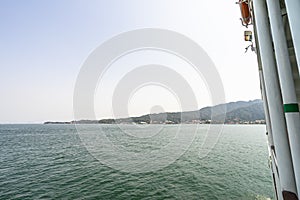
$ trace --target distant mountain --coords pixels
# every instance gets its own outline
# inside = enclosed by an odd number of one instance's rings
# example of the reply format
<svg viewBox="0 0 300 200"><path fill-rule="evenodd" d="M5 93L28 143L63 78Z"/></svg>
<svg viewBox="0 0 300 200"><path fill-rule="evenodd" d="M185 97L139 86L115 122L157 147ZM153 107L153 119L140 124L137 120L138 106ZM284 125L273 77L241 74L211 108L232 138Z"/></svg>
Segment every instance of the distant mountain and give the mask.
<svg viewBox="0 0 300 200"><path fill-rule="evenodd" d="M238 108L231 111L226 114L226 120L228 121L236 119L243 121L250 121L261 120L265 120L265 118L263 104L262 102L258 102L247 106Z"/></svg>
<svg viewBox="0 0 300 200"><path fill-rule="evenodd" d="M137 117L114 119L88 120L84 120L68 122L45 122L45 124L74 124L72 123L81 124L107 124L122 123L129 124L133 123L142 124L167 124L190 123L215 123L238 124L257 124L265 123L265 118L263 106L263 102L260 100L255 100L251 101L244 101L232 102L218 105L210 107L205 107L195 111L181 112L173 112L150 114L144 115Z"/></svg>

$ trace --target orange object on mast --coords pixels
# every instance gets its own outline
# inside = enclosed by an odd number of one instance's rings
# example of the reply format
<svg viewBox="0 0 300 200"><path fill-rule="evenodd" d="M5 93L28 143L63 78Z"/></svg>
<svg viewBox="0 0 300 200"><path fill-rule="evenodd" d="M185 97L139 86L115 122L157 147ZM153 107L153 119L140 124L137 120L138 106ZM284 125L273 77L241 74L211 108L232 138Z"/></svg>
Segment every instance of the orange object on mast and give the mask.
<svg viewBox="0 0 300 200"><path fill-rule="evenodd" d="M246 0L239 0L238 4L239 2L242 17L241 20L243 25L247 27L250 24L251 20L251 15L249 6L249 2Z"/></svg>

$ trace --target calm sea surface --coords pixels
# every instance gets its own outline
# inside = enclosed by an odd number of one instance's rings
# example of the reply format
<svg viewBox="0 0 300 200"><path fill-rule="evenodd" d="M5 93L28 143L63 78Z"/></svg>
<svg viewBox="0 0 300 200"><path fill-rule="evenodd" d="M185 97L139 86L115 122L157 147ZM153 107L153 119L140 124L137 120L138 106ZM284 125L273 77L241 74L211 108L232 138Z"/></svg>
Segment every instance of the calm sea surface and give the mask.
<svg viewBox="0 0 300 200"><path fill-rule="evenodd" d="M244 200L273 198L272 182L268 165L268 157L265 130L265 125L225 125L217 144L206 158L199 158L199 149L209 125L201 125L193 142L187 151L180 157L169 165L159 170L145 173L130 173L118 170L100 162L88 152L78 134L74 125L0 125L0 199L197 199L212 200L221 199L228 200L235 199ZM124 125L121 129L115 125L101 125L107 137L128 151L138 151L156 148L168 141L168 137L177 128L173 125L167 125L163 127L161 134L148 138L137 140L134 136L129 137L124 134L124 130L129 132L137 128L133 125ZM86 131L85 137L94 137L97 125L81 125L82 130ZM196 125L184 125L180 128L188 133ZM151 125L150 129L163 125ZM134 145L130 145L132 141L134 139ZM147 132L143 132L144 137Z"/></svg>

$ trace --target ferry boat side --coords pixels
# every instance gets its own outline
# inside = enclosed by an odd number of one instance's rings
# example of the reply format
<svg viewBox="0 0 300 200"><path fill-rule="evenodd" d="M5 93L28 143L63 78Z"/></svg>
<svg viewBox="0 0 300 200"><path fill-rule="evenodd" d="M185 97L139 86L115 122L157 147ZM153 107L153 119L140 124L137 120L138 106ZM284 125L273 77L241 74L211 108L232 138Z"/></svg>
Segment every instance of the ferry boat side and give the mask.
<svg viewBox="0 0 300 200"><path fill-rule="evenodd" d="M241 23L245 30L244 35L244 40L251 43L246 49L246 51L250 49L257 54L258 66L262 97L264 104L268 142L268 146L270 154L269 164L272 174L276 199L281 200L298 200L300 192L300 115L299 111L300 95L300 67L300 0L240 0L237 2L241 11Z"/></svg>

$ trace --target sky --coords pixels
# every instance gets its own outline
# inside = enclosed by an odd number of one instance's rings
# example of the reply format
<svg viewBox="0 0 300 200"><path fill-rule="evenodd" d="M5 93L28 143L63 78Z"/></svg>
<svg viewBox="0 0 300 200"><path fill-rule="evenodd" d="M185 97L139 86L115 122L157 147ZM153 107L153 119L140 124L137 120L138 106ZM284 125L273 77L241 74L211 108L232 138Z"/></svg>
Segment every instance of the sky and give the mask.
<svg viewBox="0 0 300 200"><path fill-rule="evenodd" d="M214 63L221 77L225 92L226 102L242 100L250 100L260 98L260 91L256 55L252 52L244 53L245 47L249 44L243 40L243 32L246 28L241 26L239 6L233 1L217 0L213 1L201 0L59 0L28 0L24 1L10 0L2 0L0 9L0 123L37 123L47 121L69 121L73 119L73 99L74 89L78 75L84 63L90 54L100 45L114 36L132 30L147 28L155 28L171 30L184 35L194 41L203 48ZM189 64L167 53L151 51L144 51L130 54L114 62L101 80L95 92L95 115L99 118L120 117L112 110L112 95L118 82L134 67L153 63L166 65L179 73L186 79L196 96L198 108L213 105L203 77L195 75ZM130 116L134 116L151 112L170 111L178 111L181 107L176 96L166 88L155 85L146 85L133 91L126 107Z"/></svg>

